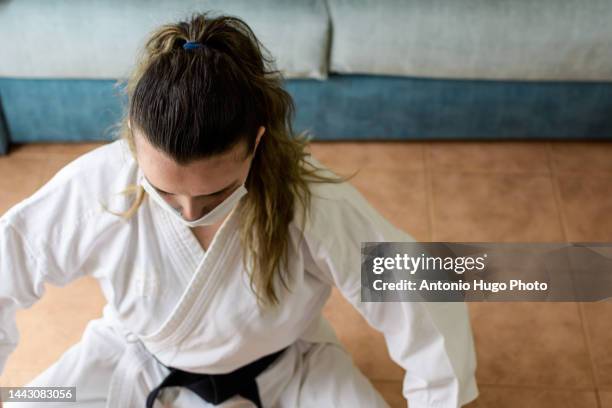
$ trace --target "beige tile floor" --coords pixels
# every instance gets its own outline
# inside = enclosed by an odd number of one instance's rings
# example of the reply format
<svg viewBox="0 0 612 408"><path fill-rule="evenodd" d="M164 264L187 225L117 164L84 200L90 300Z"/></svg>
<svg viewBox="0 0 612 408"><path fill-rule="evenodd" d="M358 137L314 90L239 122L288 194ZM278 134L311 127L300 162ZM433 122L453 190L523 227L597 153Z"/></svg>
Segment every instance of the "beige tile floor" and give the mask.
<svg viewBox="0 0 612 408"><path fill-rule="evenodd" d="M612 143L576 142L336 142L312 144L312 152L317 158L337 172L346 173L361 169L352 182L386 218L423 241L481 241L520 242L612 241ZM478 356L478 379L481 396L470 408L558 407L612 408L612 303L531 303L469 303ZM78 341L87 321L100 315L104 300L95 282L85 277L63 288L47 287L47 293L40 302L18 314L18 325L23 339L10 358L0 385L22 385L53 362L71 345ZM368 327L367 323L334 291L325 311L360 368L373 382L393 407L404 407L401 391L402 369L388 358L382 336ZM0 214L38 188L67 162L100 144L36 144L15 147L9 156L0 157Z"/></svg>

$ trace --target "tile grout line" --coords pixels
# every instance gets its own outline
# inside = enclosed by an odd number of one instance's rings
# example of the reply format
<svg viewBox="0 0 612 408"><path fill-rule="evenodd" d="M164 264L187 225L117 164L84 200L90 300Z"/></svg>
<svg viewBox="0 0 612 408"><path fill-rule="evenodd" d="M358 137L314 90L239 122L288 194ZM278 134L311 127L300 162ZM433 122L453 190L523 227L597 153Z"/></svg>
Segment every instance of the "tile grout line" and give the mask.
<svg viewBox="0 0 612 408"><path fill-rule="evenodd" d="M554 200L558 210L563 234L566 242L569 242L569 236L566 217L563 209L562 200L557 174L557 170L554 163L552 142L548 142L547 155L547 161L551 174L551 180L553 191ZM587 324L581 302L573 302L576 306L580 320L583 337L588 354L590 370L596 393L596 398L598 407L601 407L601 400L599 394L599 382L592 349L592 344L589 332L587 328Z"/></svg>
<svg viewBox="0 0 612 408"><path fill-rule="evenodd" d="M550 176L550 170L543 171L521 170L489 170L485 169L479 170L451 169L437 169L439 170L432 169L430 172L438 174L458 174L479 175L483 174L487 175L491 174L496 175L529 175ZM576 173L579 174L584 174L582 173Z"/></svg>
<svg viewBox="0 0 612 408"><path fill-rule="evenodd" d="M556 168L554 165L552 150L552 145L549 141L547 147L547 166L548 166L554 202L557 209L558 216L558 220L560 224L562 232L564 238L566 243L569 242L569 235L567 226L567 222L564 214L560 190L559 186L557 182L557 175Z"/></svg>
<svg viewBox="0 0 612 408"><path fill-rule="evenodd" d="M563 391L568 391L591 392L596 393L600 390L594 387L591 388L587 387L574 387L570 388L566 386L537 385L519 384L499 384L482 382L478 382L478 385L481 386L495 388L507 388L511 389L515 388L533 390Z"/></svg>
<svg viewBox="0 0 612 408"><path fill-rule="evenodd" d="M600 394L603 392L605 392L605 390L602 390L598 388L596 390L596 399L598 404L598 408L603 408L602 398Z"/></svg>
<svg viewBox="0 0 612 408"><path fill-rule="evenodd" d="M431 242L434 238L434 210L433 187L433 177L431 169L430 154L430 146L431 142L427 142L423 147L423 158L424 168L425 186L426 200L428 223L428 240Z"/></svg>
<svg viewBox="0 0 612 408"><path fill-rule="evenodd" d="M582 307L581 302L576 302L578 312L581 320L581 324L583 335L587 350L590 362L591 373L596 391L596 396L599 408L601 405L601 400L599 394L600 390L599 387L600 381L597 372L594 358L592 350L592 344L590 335L587 329L588 324L585 318L584 311Z"/></svg>
<svg viewBox="0 0 612 408"><path fill-rule="evenodd" d="M569 235L567 225L563 208L560 190L559 186L557 182L557 175L556 168L554 165L552 150L552 146L550 142L547 145L547 163L549 170L554 202L557 209L559 221L565 242L569 242Z"/></svg>

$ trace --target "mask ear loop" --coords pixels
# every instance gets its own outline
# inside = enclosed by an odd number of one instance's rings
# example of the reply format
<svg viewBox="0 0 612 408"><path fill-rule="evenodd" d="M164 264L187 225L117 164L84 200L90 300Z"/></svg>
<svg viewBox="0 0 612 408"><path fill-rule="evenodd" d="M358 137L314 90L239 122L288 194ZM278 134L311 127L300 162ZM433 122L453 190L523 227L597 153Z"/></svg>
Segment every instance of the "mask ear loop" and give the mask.
<svg viewBox="0 0 612 408"><path fill-rule="evenodd" d="M163 205L173 210L182 216L182 211L180 211L175 208L162 197L156 190L143 173L142 172L141 179L143 188L150 196L155 194L155 199L161 203L163 202Z"/></svg>

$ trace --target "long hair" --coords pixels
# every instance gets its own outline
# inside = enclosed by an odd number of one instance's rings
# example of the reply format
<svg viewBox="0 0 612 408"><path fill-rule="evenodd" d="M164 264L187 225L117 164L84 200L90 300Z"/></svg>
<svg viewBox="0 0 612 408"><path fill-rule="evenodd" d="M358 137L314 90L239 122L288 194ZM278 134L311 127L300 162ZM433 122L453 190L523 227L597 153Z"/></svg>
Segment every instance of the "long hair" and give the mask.
<svg viewBox="0 0 612 408"><path fill-rule="evenodd" d="M151 144L181 165L228 151L237 143L245 141L249 152L253 152L259 126L265 126L266 131L256 150L245 185L249 193L242 198L237 207L240 219L240 236L245 271L250 271L250 285L260 305L277 305L280 301L273 282L278 275L285 288L289 289L288 259L289 229L297 204L303 207L301 225L303 231L311 204L309 181L341 183L353 177L333 177L319 173L322 169L308 162L306 148L311 140L306 131L295 136L291 125L296 110L292 98L283 88L283 74L274 68L274 61L246 23L238 17L222 15L212 16L205 12L192 14L186 21L163 25L151 33L139 55L135 68L127 79L119 82L128 98L128 110L118 125L120 137L126 140L135 160L136 154L132 130L136 126ZM135 200L127 211L116 214L128 219L136 212L147 194L141 186L131 185L121 193L135 194ZM202 43L202 48L185 50L182 45L189 41ZM252 255L252 265L246 265Z"/></svg>

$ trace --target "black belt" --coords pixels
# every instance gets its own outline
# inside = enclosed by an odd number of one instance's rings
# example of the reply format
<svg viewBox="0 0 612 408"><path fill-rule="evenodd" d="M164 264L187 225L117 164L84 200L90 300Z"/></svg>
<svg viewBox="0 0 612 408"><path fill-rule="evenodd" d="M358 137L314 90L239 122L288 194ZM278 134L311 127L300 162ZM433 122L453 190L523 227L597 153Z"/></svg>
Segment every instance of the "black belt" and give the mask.
<svg viewBox="0 0 612 408"><path fill-rule="evenodd" d="M204 374L187 372L169 366L170 372L160 385L151 391L147 397L146 408L153 408L154 402L162 388L172 386L183 386L198 394L201 398L210 403L217 405L237 395L241 396L252 401L258 408L262 408L258 389L255 378L279 357L287 348L281 350L263 357L233 371L225 374Z"/></svg>

